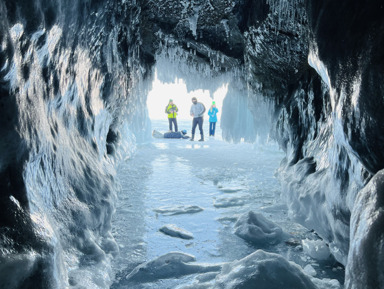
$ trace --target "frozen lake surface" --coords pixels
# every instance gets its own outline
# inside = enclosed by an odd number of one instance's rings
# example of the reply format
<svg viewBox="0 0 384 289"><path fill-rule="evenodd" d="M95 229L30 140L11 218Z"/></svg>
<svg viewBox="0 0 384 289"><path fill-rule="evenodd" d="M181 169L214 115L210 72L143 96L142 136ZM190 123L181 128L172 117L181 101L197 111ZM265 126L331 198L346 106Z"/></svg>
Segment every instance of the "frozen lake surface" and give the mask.
<svg viewBox="0 0 384 289"><path fill-rule="evenodd" d="M113 234L120 247L120 254L114 259L113 268L117 278L111 288L177 288L194 283L205 284L207 278L213 280L220 271L223 264L242 259L260 249L270 253L275 253L301 266L308 275L321 279L328 278L343 282L344 270L337 262L327 256L327 252L316 255L319 239L315 233L288 219L286 206L280 202L281 188L274 174L284 155L274 143L260 145L243 143L233 144L222 142L219 127L215 138L206 138L205 142L193 142L181 139L155 139L146 144L138 145L136 155L121 165L118 172L121 186L113 222ZM157 121L152 124L153 128L165 132L167 128L167 121ZM190 136L190 122L179 122L179 129L187 129ZM177 263L167 269L160 265L161 261L167 265ZM207 133L208 121L203 125ZM302 240L307 240L303 249ZM327 247L323 243L322 251ZM203 273L205 277L198 276ZM322 258L315 259L318 255Z"/></svg>

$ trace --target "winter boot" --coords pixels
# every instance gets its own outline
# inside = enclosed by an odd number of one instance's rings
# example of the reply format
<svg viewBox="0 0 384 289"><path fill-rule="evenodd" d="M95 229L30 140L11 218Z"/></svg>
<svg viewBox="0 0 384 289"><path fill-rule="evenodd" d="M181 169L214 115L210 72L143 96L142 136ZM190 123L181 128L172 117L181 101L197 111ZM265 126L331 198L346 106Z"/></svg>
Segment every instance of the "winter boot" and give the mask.
<svg viewBox="0 0 384 289"><path fill-rule="evenodd" d="M199 140L200 141L204 141L204 137L203 134Z"/></svg>
<svg viewBox="0 0 384 289"><path fill-rule="evenodd" d="M191 136L190 141L194 141L194 134L192 134L192 138Z"/></svg>

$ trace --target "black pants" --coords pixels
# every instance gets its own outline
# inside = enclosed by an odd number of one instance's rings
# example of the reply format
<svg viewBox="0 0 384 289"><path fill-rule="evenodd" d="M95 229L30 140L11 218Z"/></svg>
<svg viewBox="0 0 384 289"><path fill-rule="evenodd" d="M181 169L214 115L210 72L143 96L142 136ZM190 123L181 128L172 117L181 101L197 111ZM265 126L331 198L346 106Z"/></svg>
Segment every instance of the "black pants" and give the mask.
<svg viewBox="0 0 384 289"><path fill-rule="evenodd" d="M202 139L203 137L203 117L195 117L197 118L193 118L192 129L192 136L196 135L195 134L195 130L197 125L199 125L199 128Z"/></svg>
<svg viewBox="0 0 384 289"><path fill-rule="evenodd" d="M172 123L173 123L175 128L175 132L179 132L178 131L177 121L176 118L168 118L169 122L169 130L172 131Z"/></svg>

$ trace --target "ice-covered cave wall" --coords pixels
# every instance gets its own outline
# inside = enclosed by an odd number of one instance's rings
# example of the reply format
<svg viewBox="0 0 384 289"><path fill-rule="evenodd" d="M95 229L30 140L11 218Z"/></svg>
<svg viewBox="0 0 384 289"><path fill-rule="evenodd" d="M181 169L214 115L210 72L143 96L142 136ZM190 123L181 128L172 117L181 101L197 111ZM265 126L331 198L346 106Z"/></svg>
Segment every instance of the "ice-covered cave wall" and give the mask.
<svg viewBox="0 0 384 289"><path fill-rule="evenodd" d="M85 286L89 288L107 288L110 281L108 261L117 251L117 247L111 235L110 226L116 194L115 173L115 163L123 153L118 147L124 139L127 154L134 145L134 131L146 127L146 105L143 99L144 76L151 73L149 62L140 47L140 8L131 1L46 0L26 1L6 1L0 0L0 119L0 276L0 288L61 288Z"/></svg>
<svg viewBox="0 0 384 289"><path fill-rule="evenodd" d="M296 42L283 40L280 45L269 45L271 57L259 58L257 47L264 47L269 38L251 34L250 43L257 48L250 52L253 80L263 79L263 90L266 95L275 99L276 106L274 127L277 139L287 154L279 173L283 186L282 197L286 199L292 217L319 233L329 244L331 251L338 261L346 265L346 288L383 288L382 258L384 234L383 229L381 170L384 164L382 158L382 140L383 122L381 113L383 106L383 56L384 22L380 15L383 11L383 4L378 1L367 3L363 1L343 1L337 4L331 1L289 1L268 1L273 14L278 16L278 24L272 18L279 37L288 37ZM260 70L259 64L277 58L278 66L268 63ZM286 44L289 48L286 55L278 54L279 48L283 50Z"/></svg>
<svg viewBox="0 0 384 289"><path fill-rule="evenodd" d="M232 140L248 137L252 141L261 135L272 135L287 153L279 172L283 187L282 196L287 202L292 217L314 230L328 242L335 257L347 267L346 288L380 288L384 284L382 271L383 235L381 173L383 162L382 121L383 95L383 35L382 4L378 1L287 0L212 0L158 1L140 0L122 1L70 0L8 1L0 0L0 65L1 113L0 176L1 282L10 288L36 284L41 287L87 286L108 287L108 260L117 250L109 233L115 193L114 174L115 162L124 148L129 151L134 145L134 139L146 137L145 91L150 85L152 67L156 63L173 70L159 77L167 78L177 76L188 79L191 86L213 90L223 83L228 83L230 94L223 109L223 130L226 138ZM94 281L88 271L98 271L102 277ZM253 114L241 113L240 107L248 109Z"/></svg>

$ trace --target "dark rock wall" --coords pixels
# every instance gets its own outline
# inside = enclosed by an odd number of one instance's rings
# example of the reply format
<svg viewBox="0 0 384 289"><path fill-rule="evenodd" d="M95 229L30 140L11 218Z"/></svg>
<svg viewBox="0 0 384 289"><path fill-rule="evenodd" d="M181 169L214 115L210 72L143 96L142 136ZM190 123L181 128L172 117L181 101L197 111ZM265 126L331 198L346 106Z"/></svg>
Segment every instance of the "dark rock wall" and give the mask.
<svg viewBox="0 0 384 289"><path fill-rule="evenodd" d="M320 58L329 69L331 82L336 91L337 96L336 101L341 103L344 126L343 128L350 144L366 168L373 174L384 167L383 150L383 135L377 132L383 131L384 127L382 116L384 101L383 91L384 59L383 45L384 37L384 23L382 15L384 7L380 1L345 1L337 4L331 1L310 1L307 6L311 17L311 28L313 32L313 42L317 45ZM339 98L343 89L347 96L344 100ZM354 93L358 94L355 101L351 100ZM359 84L358 91L354 86L357 80Z"/></svg>

